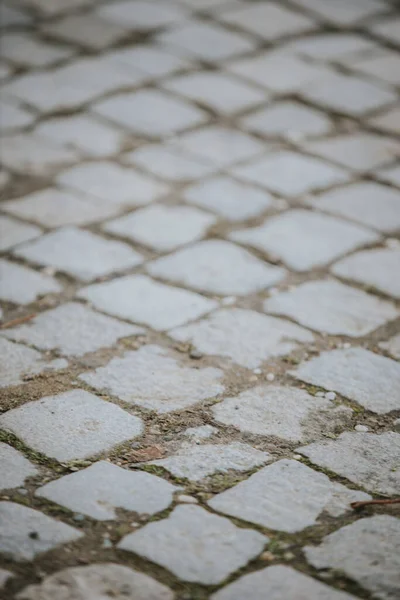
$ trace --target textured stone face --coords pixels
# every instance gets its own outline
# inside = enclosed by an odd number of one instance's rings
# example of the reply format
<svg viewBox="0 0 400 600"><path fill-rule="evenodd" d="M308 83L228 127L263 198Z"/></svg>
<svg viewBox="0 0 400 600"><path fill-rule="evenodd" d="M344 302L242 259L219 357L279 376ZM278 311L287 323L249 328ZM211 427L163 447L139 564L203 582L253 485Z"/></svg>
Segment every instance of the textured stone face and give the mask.
<svg viewBox="0 0 400 600"><path fill-rule="evenodd" d="M26 478L34 476L39 473L34 465L29 461L18 451L4 443L0 441L0 460L2 467L2 474L0 484L2 489L13 488L23 485Z"/></svg>
<svg viewBox="0 0 400 600"><path fill-rule="evenodd" d="M62 288L54 278L19 265L0 259L0 299L22 305L29 304L39 297L49 293L55 293L60 292Z"/></svg>
<svg viewBox="0 0 400 600"><path fill-rule="evenodd" d="M7 250L21 243L37 237L42 233L38 227L21 223L9 217L1 216L0 219L0 250L3 251Z"/></svg>

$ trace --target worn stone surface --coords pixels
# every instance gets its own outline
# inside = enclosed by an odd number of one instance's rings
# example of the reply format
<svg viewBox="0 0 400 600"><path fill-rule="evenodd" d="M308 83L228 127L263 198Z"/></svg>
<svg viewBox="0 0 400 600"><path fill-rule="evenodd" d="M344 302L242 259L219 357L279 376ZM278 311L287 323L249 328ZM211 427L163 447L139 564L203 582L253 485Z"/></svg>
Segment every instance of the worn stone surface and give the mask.
<svg viewBox="0 0 400 600"><path fill-rule="evenodd" d="M395 358L400 359L400 334L396 335L391 338L386 342L382 342L378 345L385 350Z"/></svg>
<svg viewBox="0 0 400 600"><path fill-rule="evenodd" d="M344 527L324 538L321 545L316 547L309 546L304 549L307 559L316 569L329 568L339 570L377 597L386 600L394 599L399 595L400 586L400 520L392 516L386 515L377 515L365 518Z"/></svg>
<svg viewBox="0 0 400 600"><path fill-rule="evenodd" d="M2 489L15 488L23 485L26 478L34 476L39 473L36 467L19 452L12 447L0 441L0 460L2 467L2 473L0 485Z"/></svg>
<svg viewBox="0 0 400 600"><path fill-rule="evenodd" d="M127 536L118 544L118 548L134 552L168 569L176 576L185 581L201 583L207 585L220 583L230 574L246 564L260 553L269 538L257 532L236 527L226 518L211 514L202 508L190 505L179 505L167 519L148 524L140 530Z"/></svg>
<svg viewBox="0 0 400 600"><path fill-rule="evenodd" d="M183 433L185 436L195 440L200 440L209 438L218 433L218 429L210 425L204 425L197 427L193 427L186 429Z"/></svg>
<svg viewBox="0 0 400 600"><path fill-rule="evenodd" d="M74 151L60 146L38 135L17 132L2 136L2 164L8 168L24 175L37 176L46 176L59 169L66 166L75 161L77 157Z"/></svg>
<svg viewBox="0 0 400 600"><path fill-rule="evenodd" d="M215 510L270 529L293 533L301 530L316 523L324 510L332 516L337 517L350 509L350 502L361 500L367 500L371 497L364 493L351 490L340 484L331 482L325 474L317 472L297 461L284 459L266 467L254 474L250 478L215 496L207 503Z"/></svg>
<svg viewBox="0 0 400 600"><path fill-rule="evenodd" d="M41 235L41 229L33 225L28 225L7 216L0 216L0 251L5 251L17 245L37 237Z"/></svg>
<svg viewBox="0 0 400 600"><path fill-rule="evenodd" d="M0 554L17 561L30 561L38 555L59 546L76 540L82 537L82 533L68 525L47 516L36 510L11 502L1 501L0 506Z"/></svg>
<svg viewBox="0 0 400 600"><path fill-rule="evenodd" d="M359 432L344 432L335 440L329 440L325 442L317 442L301 448L297 450L305 455L314 463L322 467L327 468L336 473L363 487L372 493L390 495L398 495L400 490L400 473L398 465L398 456L400 445L400 434L389 432L378 434Z"/></svg>
<svg viewBox="0 0 400 600"><path fill-rule="evenodd" d="M1 46L1 54L3 58L8 60L20 67L46 67L73 56L74 50L65 46L57 45L39 40L31 34L23 32L10 33L2 35Z"/></svg>
<svg viewBox="0 0 400 600"><path fill-rule="evenodd" d="M52 277L17 264L4 260L0 259L0 299L18 304L26 305L34 301L39 297L47 294L60 292L62 288L60 284Z"/></svg>
<svg viewBox="0 0 400 600"><path fill-rule="evenodd" d="M187 408L205 399L213 397L225 391L221 381L224 373L219 369L209 367L200 369L183 366L163 348L153 345L141 347L137 352L128 352L120 358L114 358L106 367L99 367L96 371L83 374L79 377L94 388L106 391L129 403L155 411L160 414Z"/></svg>
<svg viewBox="0 0 400 600"><path fill-rule="evenodd" d="M141 419L131 415L114 404L102 400L83 390L76 389L28 403L18 408L13 409L0 416L0 426L16 435L27 445L49 457L62 461L81 459L109 450L115 445L136 437L143 431L143 425Z"/></svg>

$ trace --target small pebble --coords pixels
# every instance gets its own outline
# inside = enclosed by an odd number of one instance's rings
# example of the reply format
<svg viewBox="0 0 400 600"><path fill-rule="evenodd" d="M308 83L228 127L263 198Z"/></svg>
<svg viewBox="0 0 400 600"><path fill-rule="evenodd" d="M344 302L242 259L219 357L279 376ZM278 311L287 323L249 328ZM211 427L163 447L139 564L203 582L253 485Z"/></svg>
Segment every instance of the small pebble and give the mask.
<svg viewBox="0 0 400 600"><path fill-rule="evenodd" d="M351 348L351 344L348 342L344 343L343 344L343 349L347 349Z"/></svg>
<svg viewBox="0 0 400 600"><path fill-rule="evenodd" d="M302 456L298 454L294 454L293 457L294 460L301 460Z"/></svg>
<svg viewBox="0 0 400 600"><path fill-rule="evenodd" d="M56 273L56 269L53 267L47 266L42 269L42 273L49 276L54 276Z"/></svg>
<svg viewBox="0 0 400 600"><path fill-rule="evenodd" d="M272 373L268 373L266 377L267 380L271 382L274 381L275 377L276 376Z"/></svg>
<svg viewBox="0 0 400 600"><path fill-rule="evenodd" d="M253 382L258 381L258 377L255 375L254 375L250 377L249 380L251 382Z"/></svg>
<svg viewBox="0 0 400 600"><path fill-rule="evenodd" d="M73 516L73 520L78 522L82 522L85 518L84 515L80 514L76 514Z"/></svg>
<svg viewBox="0 0 400 600"><path fill-rule="evenodd" d="M268 551L264 551L260 556L260 559L266 561L273 561L275 558L274 554Z"/></svg>
<svg viewBox="0 0 400 600"><path fill-rule="evenodd" d="M236 297L232 296L226 296L228 297L224 297L221 301L221 304L228 306L233 305L236 301Z"/></svg>
<svg viewBox="0 0 400 600"><path fill-rule="evenodd" d="M291 552L285 552L283 556L285 560L291 560L293 559L295 555Z"/></svg>
<svg viewBox="0 0 400 600"><path fill-rule="evenodd" d="M194 350L190 351L189 355L191 359L199 359L203 358L203 354L197 350Z"/></svg>
<svg viewBox="0 0 400 600"><path fill-rule="evenodd" d="M332 401L336 399L336 393L331 391L325 394L325 398Z"/></svg>
<svg viewBox="0 0 400 600"><path fill-rule="evenodd" d="M258 375L262 374L262 370L258 368L257 368L253 370L253 373L257 375Z"/></svg>
<svg viewBox="0 0 400 600"><path fill-rule="evenodd" d="M390 238L386 240L386 246L391 249L398 249L400 246L400 241L394 238Z"/></svg>
<svg viewBox="0 0 400 600"><path fill-rule="evenodd" d="M359 424L355 426L355 430L359 432L368 432L369 428L368 427L364 425Z"/></svg>
<svg viewBox="0 0 400 600"><path fill-rule="evenodd" d="M177 499L179 501L177 502L192 504L196 504L198 503L197 499L191 496L187 495L179 495Z"/></svg>
<svg viewBox="0 0 400 600"><path fill-rule="evenodd" d="M111 540L106 538L106 539L103 540L102 545L103 548L108 549L113 547Z"/></svg>
<svg viewBox="0 0 400 600"><path fill-rule="evenodd" d="M317 392L316 392L315 396L318 397L325 397L325 393L320 391L319 391Z"/></svg>
<svg viewBox="0 0 400 600"><path fill-rule="evenodd" d="M24 496L28 495L28 491L27 490L23 488L20 488L16 491L18 491L18 493Z"/></svg>

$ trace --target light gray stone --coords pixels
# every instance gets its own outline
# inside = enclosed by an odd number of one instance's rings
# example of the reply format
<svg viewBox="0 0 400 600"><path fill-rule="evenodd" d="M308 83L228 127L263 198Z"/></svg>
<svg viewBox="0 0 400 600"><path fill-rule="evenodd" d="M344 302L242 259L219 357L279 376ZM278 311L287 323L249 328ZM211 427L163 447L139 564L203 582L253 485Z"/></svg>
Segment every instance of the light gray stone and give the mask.
<svg viewBox="0 0 400 600"><path fill-rule="evenodd" d="M245 444L238 442L234 442L224 445L212 444L191 446L190 444L184 444L177 453L169 457L153 461L150 464L161 466L178 478L185 478L191 481L199 481L215 473L225 473L230 470L237 471L247 471L256 466L263 465L271 459L269 454L255 449Z"/></svg>
<svg viewBox="0 0 400 600"><path fill-rule="evenodd" d="M28 33L22 32L11 32L2 36L0 46L2 58L6 59L19 66L30 67L47 67L62 60L69 58L74 54L75 50L64 46L56 45L41 40Z"/></svg>
<svg viewBox="0 0 400 600"><path fill-rule="evenodd" d="M15 503L2 501L0 505L0 553L18 562L32 560L38 555L59 546L76 540L82 537L82 533L68 525L47 516L35 510Z"/></svg>
<svg viewBox="0 0 400 600"><path fill-rule="evenodd" d="M396 318L400 313L393 304L359 290L333 280L308 281L292 290L275 295L264 302L263 307L266 312L290 317L304 326L319 331L333 335L345 335L353 337L362 337L388 322Z"/></svg>
<svg viewBox="0 0 400 600"><path fill-rule="evenodd" d="M299 441L316 437L330 430L335 420L345 419L349 414L349 409L337 409L333 403L326 399L313 397L304 390L292 387L283 387L269 384L248 389L235 397L227 398L212 407L213 416L217 422L232 426L244 433L249 433L257 435L275 436L290 441Z"/></svg>
<svg viewBox="0 0 400 600"><path fill-rule="evenodd" d="M14 574L10 571L5 570L0 568L0 590L2 589L10 578L14 577Z"/></svg>
<svg viewBox="0 0 400 600"><path fill-rule="evenodd" d="M42 233L41 229L35 226L22 223L14 219L7 216L0 216L0 251L8 250L12 247L37 237Z"/></svg>
<svg viewBox="0 0 400 600"><path fill-rule="evenodd" d="M270 529L292 533L300 531L307 527L315 525L323 512L327 512L331 516L338 517L350 509L350 503L354 501L371 499L366 493L351 490L340 484L330 481L325 474L315 471L298 461L284 459L262 469L237 485L213 497L208 504L215 510Z"/></svg>
<svg viewBox="0 0 400 600"><path fill-rule="evenodd" d="M166 252L191 242L201 239L216 220L214 216L192 207L180 206L170 206L154 205L140 210L107 223L103 226L105 231L131 239L137 243L142 244L160 252Z"/></svg>
<svg viewBox="0 0 400 600"><path fill-rule="evenodd" d="M208 398L211 398L223 392L225 388L220 382L224 373L219 369L209 367L200 369L187 367L179 364L165 349L154 345L142 346L137 352L128 352L122 357L116 357L107 365L78 377L96 389L104 390L131 404L155 411L160 414L166 413L176 410L181 410Z"/></svg>
<svg viewBox="0 0 400 600"><path fill-rule="evenodd" d="M269 193L258 189L250 185L238 182L231 178L226 176L217 176L211 179L202 181L191 186L184 191L184 196L187 202L216 213L220 216L230 221L240 221L255 217L273 206L271 197Z"/></svg>
<svg viewBox="0 0 400 600"><path fill-rule="evenodd" d="M75 512L84 514L98 520L109 520L118 518L115 509L120 508L141 514L152 515L165 509L171 504L174 492L181 489L151 474L138 471L129 471L106 461L100 461L87 468L48 483L36 491L35 495L50 500Z"/></svg>
<svg viewBox="0 0 400 600"><path fill-rule="evenodd" d="M364 0L361 2L358 0L336 0L334 6L330 0L296 0L297 4L302 7L308 9L321 17L326 21L333 23L340 26L356 24L360 20L378 13L387 9L387 4L379 0Z"/></svg>
<svg viewBox="0 0 400 600"><path fill-rule="evenodd" d="M14 254L21 258L65 272L72 277L75 277L82 281L89 281L114 272L136 266L141 263L143 259L141 255L122 242L107 240L89 231L80 229L70 226L46 234L36 241L27 243L14 250Z"/></svg>
<svg viewBox="0 0 400 600"><path fill-rule="evenodd" d="M378 241L380 237L371 230L355 224L349 223L341 219L301 209L297 209L269 218L260 226L253 228L235 231L229 235L230 239L249 245L266 253L279 258L295 271L304 271L327 264L340 256L365 244Z"/></svg>
<svg viewBox="0 0 400 600"><path fill-rule="evenodd" d="M200 352L209 355L217 355L225 357L242 366L253 369L259 367L262 362L273 356L281 356L289 353L303 343L313 341L313 334L299 326L277 318L263 315L253 311L241 309L225 309L213 313L210 317L195 324L190 324L184 327L172 330L169 334L172 338L182 341L191 341Z"/></svg>
<svg viewBox="0 0 400 600"><path fill-rule="evenodd" d="M175 55L168 49L160 45L136 44L133 46L123 47L114 51L111 55L113 59L130 69L143 74L143 80L154 78L164 77L173 73L191 66L191 62L185 57Z"/></svg>
<svg viewBox="0 0 400 600"><path fill-rule="evenodd" d="M383 50L381 53L377 53L369 57L365 57L360 60L355 61L353 64L354 69L364 74L381 80L387 84L396 86L400 85L400 57L396 51Z"/></svg>
<svg viewBox="0 0 400 600"><path fill-rule="evenodd" d="M101 348L112 346L120 338L143 333L143 329L116 320L111 317L100 314L81 304L70 302L48 311L41 313L28 323L4 330L3 335L8 338L18 342L24 342L43 350L55 350L67 356L81 356L89 352L93 352Z"/></svg>
<svg viewBox="0 0 400 600"><path fill-rule="evenodd" d="M24 12L3 3L0 8L1 13L1 17L0 21L1 23L0 27L3 28L11 26L23 26L29 24L31 20L30 16Z"/></svg>
<svg viewBox="0 0 400 600"><path fill-rule="evenodd" d="M400 591L400 519L387 515L377 515L359 520L351 524L347 525L325 537L320 546L316 547L307 546L303 549L309 562L317 569L326 568L336 569L355 581L365 589L372 593L372 597L387 600L396 599Z"/></svg>
<svg viewBox="0 0 400 600"><path fill-rule="evenodd" d="M246 251L229 242L221 240L206 240L151 262L147 266L148 274L165 279L198 290L223 295L245 295L259 291L277 283L283 279L286 273L284 269L264 263Z"/></svg>
<svg viewBox="0 0 400 600"><path fill-rule="evenodd" d="M60 292L62 288L54 278L44 274L36 272L21 265L15 264L5 260L0 259L0 299L17 304L25 305L35 301L39 297L51 293L56 293Z"/></svg>
<svg viewBox="0 0 400 600"><path fill-rule="evenodd" d="M383 19L377 22L371 26L371 31L376 35L382 38L386 41L388 41L398 45L400 41L400 19L392 16L387 19Z"/></svg>
<svg viewBox="0 0 400 600"><path fill-rule="evenodd" d="M0 365L0 388L21 384L24 380L24 376L28 376L37 374L47 370L60 369L66 367L68 363L62 360L46 361L39 352L20 344L17 344L0 337L0 354L1 358ZM8 331L5 328L4 332Z"/></svg>
<svg viewBox="0 0 400 600"><path fill-rule="evenodd" d="M338 31L320 33L298 38L288 43L285 47L290 53L294 52L307 58L320 61L333 61L342 64L351 64L369 51L374 51L380 46L370 39L358 34L337 30Z"/></svg>
<svg viewBox="0 0 400 600"><path fill-rule="evenodd" d="M146 525L138 531L128 535L118 544L118 548L134 552L168 569L176 576L185 581L210 585L220 583L229 575L247 563L261 552L265 544L269 541L267 537L257 532L237 527L226 518L211 514L202 508L191 505L179 505L166 519Z"/></svg>
<svg viewBox="0 0 400 600"><path fill-rule="evenodd" d="M377 435L372 433L356 432L344 432L335 440L329 440L325 442L316 442L298 449L300 453L305 455L314 463L322 467L327 468L336 473L375 494L398 495L400 490L400 472L398 464L398 457L400 449L400 434L393 432L388 432Z"/></svg>
<svg viewBox="0 0 400 600"><path fill-rule="evenodd" d="M66 166L75 161L77 157L75 152L57 145L46 139L31 132L24 133L15 133L2 136L1 140L2 150L2 164L11 170L16 171L24 175L41 176L47 176L51 174L56 170Z"/></svg>
<svg viewBox="0 0 400 600"><path fill-rule="evenodd" d="M130 414L113 404L100 399L84 390L75 389L64 393L27 403L18 408L13 409L0 416L0 425L5 429L15 434L27 445L51 458L61 461L68 461L78 459L83 459L101 452L106 452L116 445L140 435L143 429L142 420Z"/></svg>
<svg viewBox="0 0 400 600"><path fill-rule="evenodd" d="M150 3L145 0L123 0L121 1L107 4L99 8L96 12L104 19L118 24L130 30L138 30L140 31L165 26L184 19L186 16L186 11L175 4L166 3L160 0L154 0Z"/></svg>
<svg viewBox="0 0 400 600"><path fill-rule="evenodd" d="M19 0L15 0L19 3L30 6L33 10L43 17L50 17L58 15L80 7L84 7L89 4L91 0L70 0L66 5L65 0L25 0L22 2Z"/></svg>
<svg viewBox="0 0 400 600"><path fill-rule="evenodd" d="M207 439L218 433L218 429L210 425L205 425L201 426L188 428L183 432L183 435L192 439L197 440Z"/></svg>
<svg viewBox="0 0 400 600"><path fill-rule="evenodd" d="M1 120L0 125L0 130L1 134L10 132L16 130L26 128L34 122L35 116L24 109L10 102L0 101Z"/></svg>
<svg viewBox="0 0 400 600"><path fill-rule="evenodd" d="M324 188L348 180L348 174L342 169L331 165L319 159L303 155L290 151L280 151L261 158L234 169L233 173L240 178L265 187L277 194L291 197L295 197L314 190Z"/></svg>
<svg viewBox="0 0 400 600"><path fill-rule="evenodd" d="M400 134L400 107L396 106L395 108L390 109L386 112L370 119L369 122L372 126L377 128L390 135L393 133Z"/></svg>
<svg viewBox="0 0 400 600"><path fill-rule="evenodd" d="M395 358L400 359L400 334L398 334L389 339L387 342L383 342L378 345L385 350Z"/></svg>
<svg viewBox="0 0 400 600"><path fill-rule="evenodd" d="M211 596L211 600L242 600L246 598L253 600L283 600L329 600L355 600L355 597L341 591L329 587L323 583L284 565L275 565L243 576Z"/></svg>
<svg viewBox="0 0 400 600"><path fill-rule="evenodd" d="M384 168L386 169L381 169L376 172L377 177L386 183L390 183L395 186L400 187L400 166L395 165L395 166Z"/></svg>
<svg viewBox="0 0 400 600"><path fill-rule="evenodd" d="M57 39L68 43L75 44L90 50L102 50L113 44L117 43L127 36L126 28L120 25L105 20L101 18L94 13L80 13L76 15L68 15L56 21L45 24L42 28L43 33Z"/></svg>
<svg viewBox="0 0 400 600"><path fill-rule="evenodd" d="M160 331L180 326L205 314L217 307L217 303L192 292L164 285L154 281L143 275L133 275L116 279L110 282L90 286L80 291L78 295L90 301L98 309L121 318L149 326Z"/></svg>
<svg viewBox="0 0 400 600"><path fill-rule="evenodd" d="M386 294L395 298L400 298L400 278L397 276L400 271L400 249L391 249L379 248L360 252L343 259L334 265L331 270L335 275L373 287Z"/></svg>
<svg viewBox="0 0 400 600"><path fill-rule="evenodd" d="M359 347L325 351L317 357L303 363L290 374L296 378L309 383L323 387L328 390L333 390L357 402L366 409L379 414L383 414L400 408L400 397L393 394L393 390L400 389L400 366L397 362Z"/></svg>
<svg viewBox="0 0 400 600"><path fill-rule="evenodd" d="M23 589L17 596L18 600L72 600L93 600L101 597L106 598L111 592L113 600L174 600L174 594L167 587L146 575L122 565L111 563L101 563L92 565L68 568L46 577L40 584L31 585Z"/></svg>
<svg viewBox="0 0 400 600"><path fill-rule="evenodd" d="M18 451L12 447L4 443L0 442L0 458L2 473L0 484L1 489L14 488L23 486L25 479L37 475L38 471L35 466Z"/></svg>

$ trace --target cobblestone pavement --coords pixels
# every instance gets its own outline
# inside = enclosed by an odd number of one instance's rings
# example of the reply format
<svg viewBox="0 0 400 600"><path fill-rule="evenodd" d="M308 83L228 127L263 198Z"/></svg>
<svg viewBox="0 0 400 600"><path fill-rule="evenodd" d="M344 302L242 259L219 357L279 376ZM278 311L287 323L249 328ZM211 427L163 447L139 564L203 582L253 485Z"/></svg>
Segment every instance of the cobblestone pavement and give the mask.
<svg viewBox="0 0 400 600"><path fill-rule="evenodd" d="M1 52L0 357L0 596L8 600L351 600L358 598L392 600L400 596L400 503L352 507L351 503L400 497L400 9L392 0L5 0L0 8Z"/></svg>

